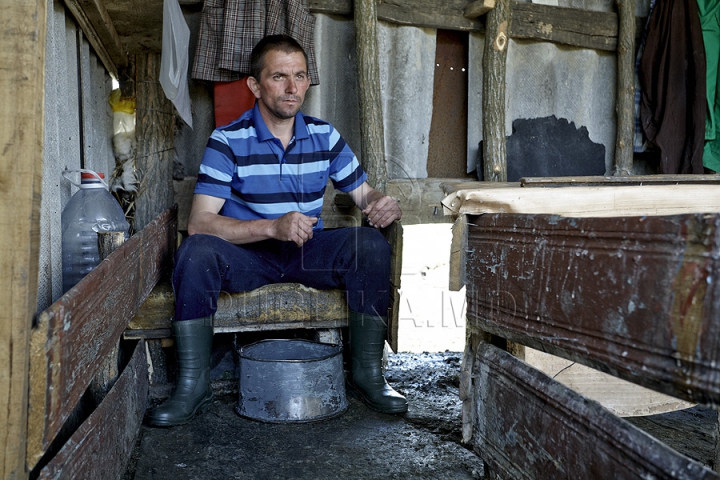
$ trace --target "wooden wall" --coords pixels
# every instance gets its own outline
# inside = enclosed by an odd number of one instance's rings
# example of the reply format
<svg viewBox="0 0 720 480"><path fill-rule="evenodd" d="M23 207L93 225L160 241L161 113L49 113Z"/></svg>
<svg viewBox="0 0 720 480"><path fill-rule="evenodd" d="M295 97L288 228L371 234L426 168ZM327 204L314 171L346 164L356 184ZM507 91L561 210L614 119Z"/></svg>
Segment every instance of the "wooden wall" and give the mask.
<svg viewBox="0 0 720 480"><path fill-rule="evenodd" d="M77 189L70 180L79 183L79 174L75 173L65 178L61 173L66 169L74 170L84 168L104 172L108 181L115 167L112 143L113 113L108 101L112 88L111 78L103 64L93 50L85 35L62 2L48 2L45 95L45 122L41 216L41 236L39 266L40 270L38 289L38 310L45 309L62 295L60 216L63 208Z"/></svg>
<svg viewBox="0 0 720 480"><path fill-rule="evenodd" d="M0 291L0 393L0 477L12 480L26 477L25 464L25 453L29 356L28 346L31 322L36 309L39 241L40 195L43 140L46 14L46 0L1 0L0 5L0 66L0 91L4 92L0 107L0 183L3 193L0 211L0 277L2 284Z"/></svg>

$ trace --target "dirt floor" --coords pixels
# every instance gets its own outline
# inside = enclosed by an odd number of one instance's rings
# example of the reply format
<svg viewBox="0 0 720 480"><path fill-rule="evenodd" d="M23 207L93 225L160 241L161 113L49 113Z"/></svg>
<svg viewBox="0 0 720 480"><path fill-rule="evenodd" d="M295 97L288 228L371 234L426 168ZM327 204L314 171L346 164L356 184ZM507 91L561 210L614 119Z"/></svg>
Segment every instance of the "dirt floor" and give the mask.
<svg viewBox="0 0 720 480"><path fill-rule="evenodd" d="M402 353L390 356L387 375L389 382L409 399L409 412L400 416L379 414L369 409L348 391L349 409L334 419L302 424L270 424L247 419L236 414L237 394L231 381L215 381L219 394L211 408L186 425L167 429L143 426L139 443L124 480L175 479L355 479L483 479L483 463L469 446L461 443L461 409L458 395L460 352L439 353ZM717 416L714 410L704 407L696 407L669 413L644 417L630 417L629 421L684 454L709 466L713 462Z"/></svg>
<svg viewBox="0 0 720 480"><path fill-rule="evenodd" d="M465 479L482 478L482 462L468 447L460 443L460 402L458 396L460 353L407 353L390 356L387 378L396 388L407 396L410 404L408 413L402 416L379 414L369 409L348 391L349 408L344 414L333 419L304 424L270 424L247 419L235 414L237 395L230 387L218 396L211 409L184 426L162 429L143 426L139 445L124 480L167 479L232 479L236 478L267 479L335 479L339 478L366 479ZM216 384L222 391L222 384Z"/></svg>

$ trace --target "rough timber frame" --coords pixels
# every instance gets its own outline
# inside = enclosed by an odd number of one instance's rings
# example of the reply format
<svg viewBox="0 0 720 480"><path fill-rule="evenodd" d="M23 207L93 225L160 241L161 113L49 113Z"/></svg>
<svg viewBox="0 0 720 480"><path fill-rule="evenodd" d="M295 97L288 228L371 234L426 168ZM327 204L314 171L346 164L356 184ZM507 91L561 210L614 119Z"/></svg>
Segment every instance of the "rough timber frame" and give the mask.
<svg viewBox="0 0 720 480"><path fill-rule="evenodd" d="M0 88L3 93L3 100L0 104L0 183L4 195L0 214L0 273L4 286L0 291L0 302L3 306L0 316L0 363L3 369L0 379L0 477L7 479L25 478L25 450L27 426L28 348L30 329L36 307L40 225L40 196L42 164L44 108L46 9L47 2L42 0L3 0L0 4L3 13L0 19Z"/></svg>

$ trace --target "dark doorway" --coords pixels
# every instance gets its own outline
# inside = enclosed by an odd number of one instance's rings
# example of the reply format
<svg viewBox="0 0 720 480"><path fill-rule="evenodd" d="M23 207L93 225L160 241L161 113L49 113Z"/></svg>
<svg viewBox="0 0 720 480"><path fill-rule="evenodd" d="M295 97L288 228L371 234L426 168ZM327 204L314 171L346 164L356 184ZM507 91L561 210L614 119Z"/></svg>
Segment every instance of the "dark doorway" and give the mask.
<svg viewBox="0 0 720 480"><path fill-rule="evenodd" d="M437 33L433 101L433 113L430 132L427 170L428 177L443 178L467 178L467 123L468 109L467 105L468 89L468 33L438 29Z"/></svg>

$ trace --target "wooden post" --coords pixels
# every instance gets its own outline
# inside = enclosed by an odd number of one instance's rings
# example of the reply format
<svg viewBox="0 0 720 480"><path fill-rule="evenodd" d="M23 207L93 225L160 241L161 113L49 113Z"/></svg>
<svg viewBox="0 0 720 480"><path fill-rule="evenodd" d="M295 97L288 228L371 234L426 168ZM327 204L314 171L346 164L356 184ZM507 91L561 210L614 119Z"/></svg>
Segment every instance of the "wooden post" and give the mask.
<svg viewBox="0 0 720 480"><path fill-rule="evenodd" d="M616 108L617 126L615 160L615 175L622 176L632 175L633 171L634 104L635 89L634 82L635 4L634 0L616 0L618 8L619 24L617 56L617 97Z"/></svg>
<svg viewBox="0 0 720 480"><path fill-rule="evenodd" d="M125 240L125 232L98 232L98 245L99 257L101 261L108 257L109 255L123 244Z"/></svg>
<svg viewBox="0 0 720 480"><path fill-rule="evenodd" d="M483 60L483 91L482 95L483 111L483 147L484 179L488 181L507 182L507 159L505 129L506 69L507 50L509 45L508 31L511 20L511 7L510 0L498 0L494 9L488 12L487 17L484 55Z"/></svg>
<svg viewBox="0 0 720 480"><path fill-rule="evenodd" d="M380 79L377 46L377 11L376 0L354 0L354 19L356 34L357 64L357 72L359 81L360 103L361 151L363 167L368 175L371 186L384 193L387 185L387 168L385 158L383 116L382 111Z"/></svg>
<svg viewBox="0 0 720 480"><path fill-rule="evenodd" d="M44 98L47 4L46 0L1 0L0 5L3 13L0 17L0 88L4 98L0 104L0 165L3 199L0 212L0 277L2 284L0 291L0 392L0 478L14 480L28 477L25 465L27 433L30 327L37 308L37 288L40 235L40 204L44 126Z"/></svg>
<svg viewBox="0 0 720 480"><path fill-rule="evenodd" d="M136 163L137 170L140 174L134 222L135 231L141 230L158 215L174 203L173 183L172 174L174 146L175 111L171 102L166 98L159 82L159 73L161 56L158 52L135 55L135 81L137 106L136 135L137 142Z"/></svg>
<svg viewBox="0 0 720 480"><path fill-rule="evenodd" d="M119 339L111 349L110 353L101 360L101 365L98 372L93 379L89 387L90 392L96 405L99 405L119 377L120 371L119 366L120 342ZM122 245L125 241L124 232L98 232L98 247L100 260L104 260L114 251Z"/></svg>

